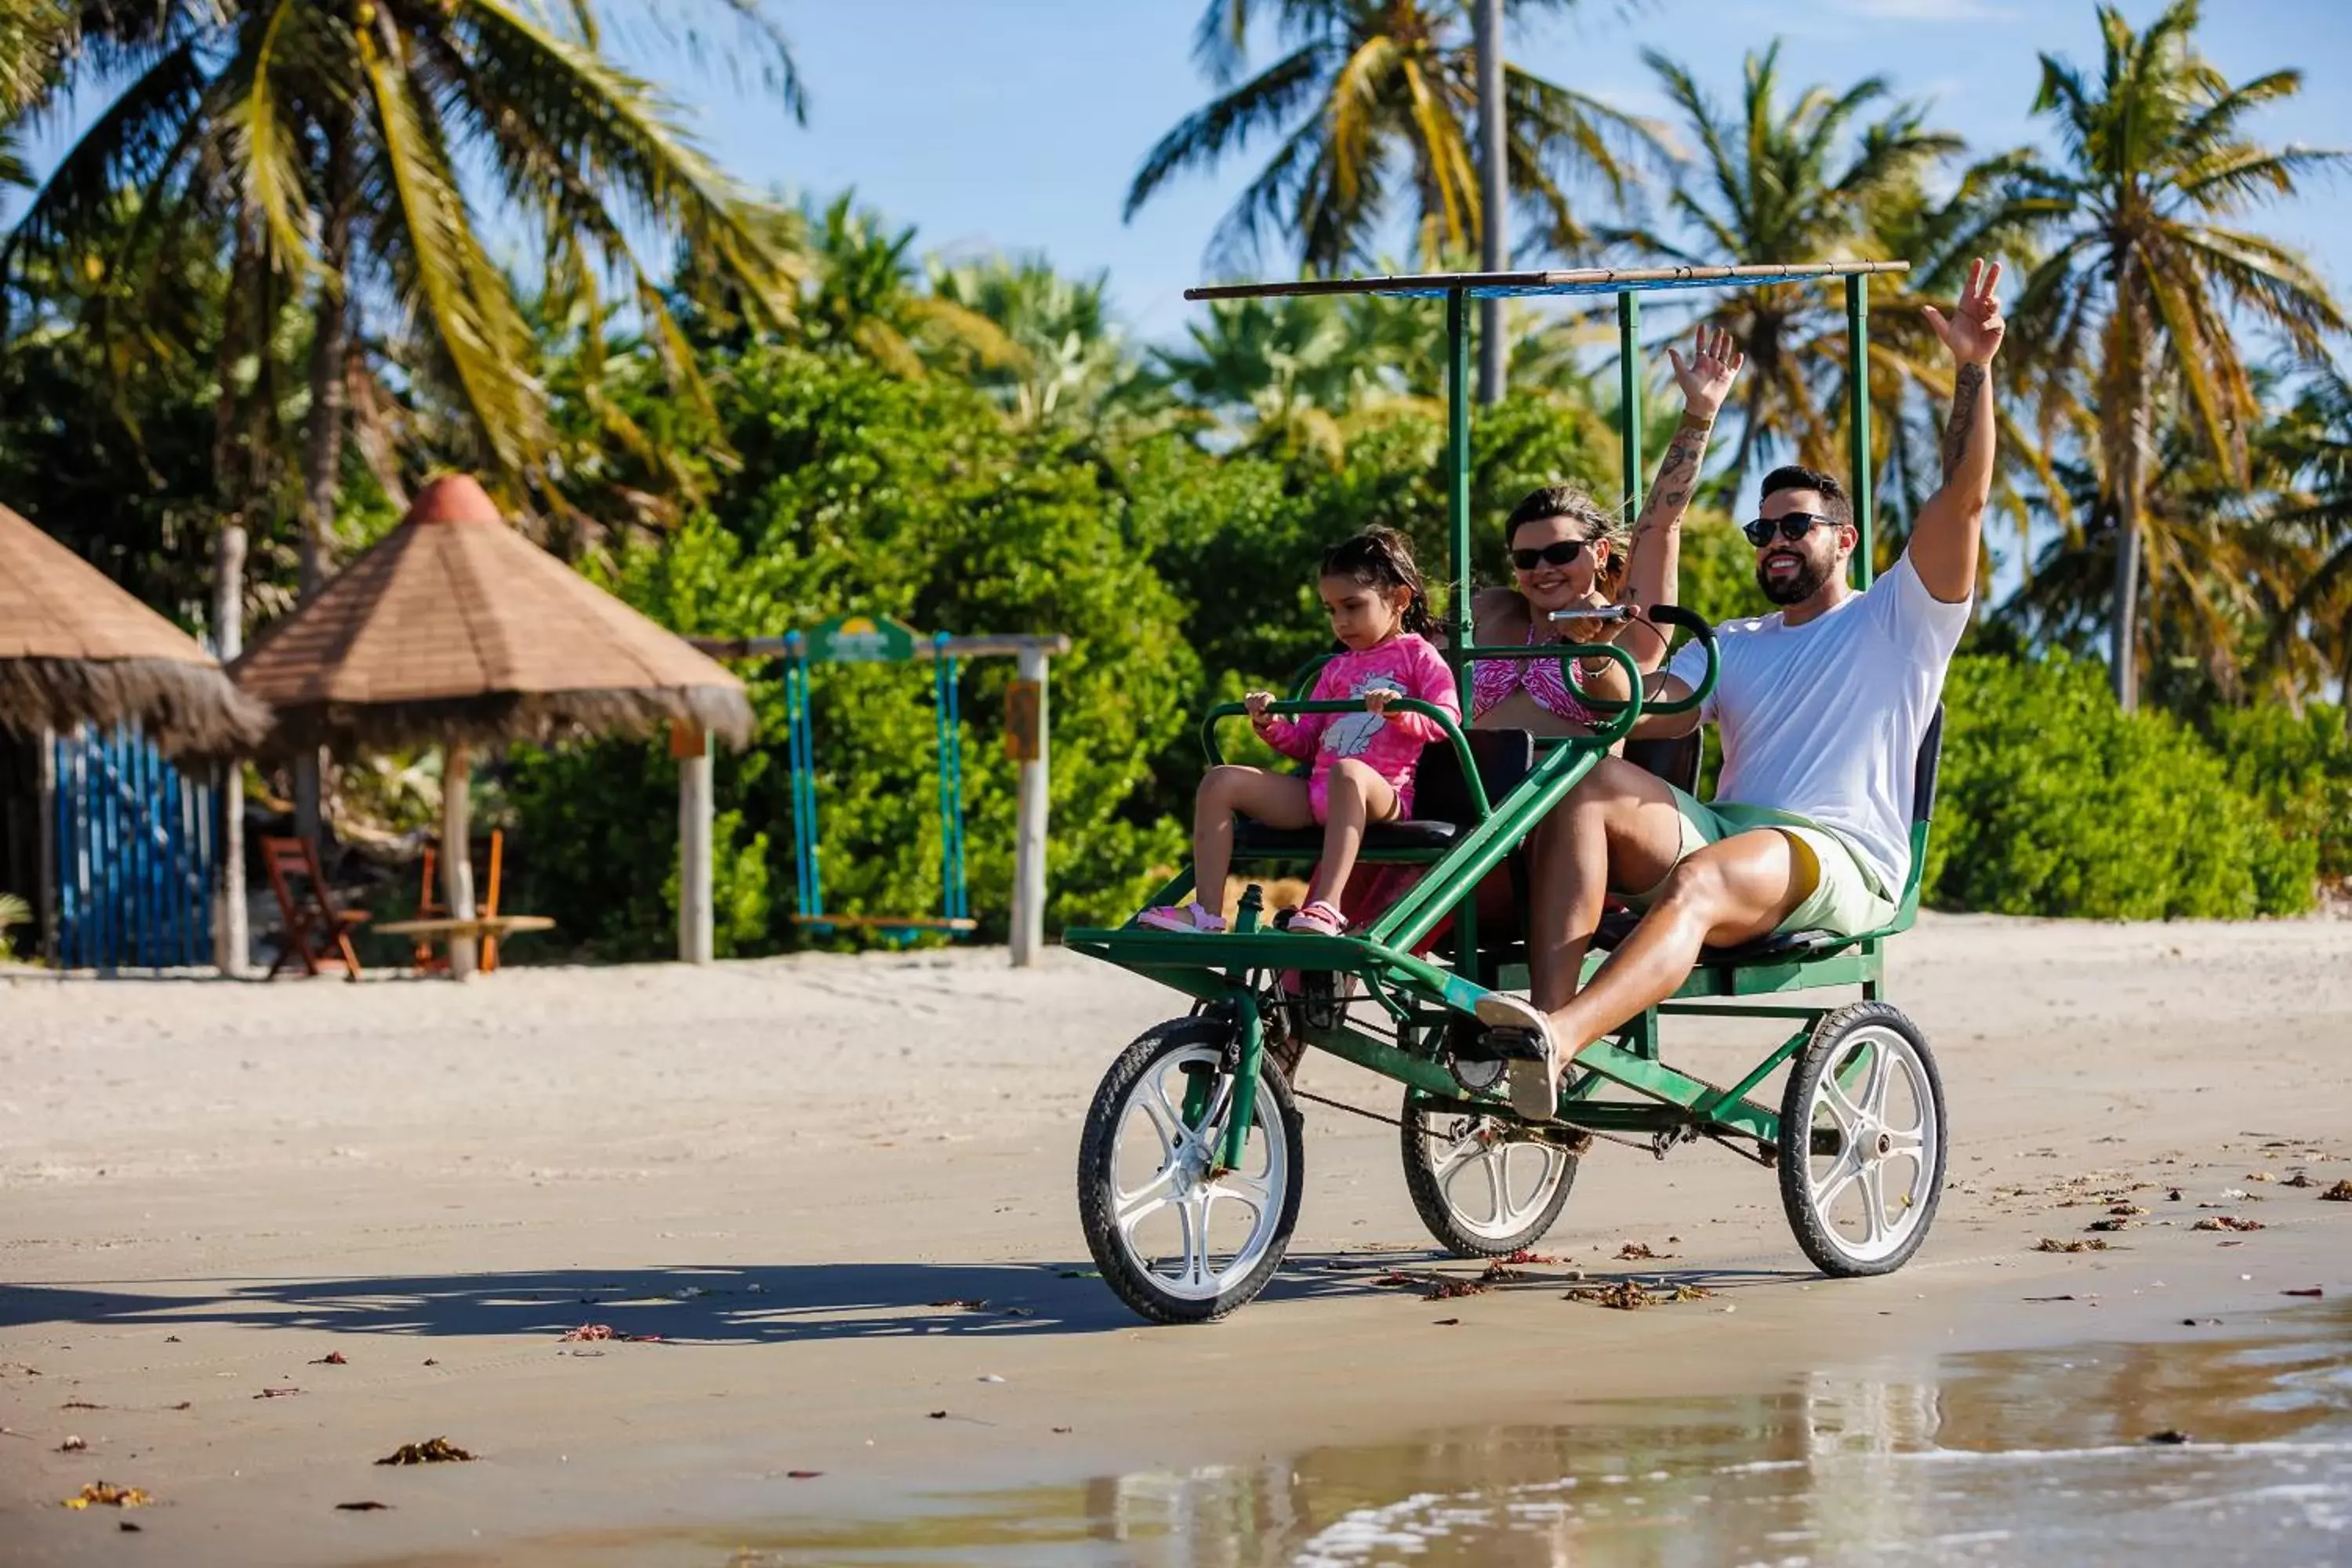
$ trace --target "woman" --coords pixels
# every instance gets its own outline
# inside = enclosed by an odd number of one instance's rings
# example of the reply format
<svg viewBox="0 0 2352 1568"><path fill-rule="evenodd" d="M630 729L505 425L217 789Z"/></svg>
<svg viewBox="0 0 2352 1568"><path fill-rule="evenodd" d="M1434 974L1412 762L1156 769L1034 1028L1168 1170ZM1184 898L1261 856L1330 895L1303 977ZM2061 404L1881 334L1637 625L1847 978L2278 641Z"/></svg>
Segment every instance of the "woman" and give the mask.
<svg viewBox="0 0 2352 1568"><path fill-rule="evenodd" d="M1691 360L1667 351L1685 406L1643 510L1628 536L1591 498L1571 485L1545 487L1524 499L1506 521L1506 543L1514 567L1514 588L1481 591L1472 603L1477 645L1522 646L1558 641L1618 641L1645 672L1658 667L1665 653L1666 637L1642 619L1607 625L1551 622L1554 611L1627 603L1639 608L1676 602L1680 525L1696 484L1712 425L1745 361L1727 331L1701 327ZM1473 722L1475 727L1523 729L1549 737L1589 732L1601 721L1564 683L1559 664L1550 658L1477 661L1473 669Z"/></svg>

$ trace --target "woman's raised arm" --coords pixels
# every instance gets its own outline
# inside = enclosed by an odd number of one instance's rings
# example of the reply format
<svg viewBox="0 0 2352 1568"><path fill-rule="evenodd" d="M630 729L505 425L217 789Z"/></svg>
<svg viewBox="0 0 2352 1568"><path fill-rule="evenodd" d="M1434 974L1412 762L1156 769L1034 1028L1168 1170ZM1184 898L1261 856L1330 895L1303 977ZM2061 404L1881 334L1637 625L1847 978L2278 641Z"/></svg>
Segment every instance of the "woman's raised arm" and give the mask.
<svg viewBox="0 0 2352 1568"><path fill-rule="evenodd" d="M1692 358L1687 363L1671 346L1667 352L1685 400L1684 413L1664 455L1645 504L1635 523L1629 548L1623 601L1642 609L1678 601L1679 528L1697 483L1713 423L1745 361L1729 331L1701 326ZM1618 639L1643 670L1656 669L1666 653L1667 637L1645 621L1631 622Z"/></svg>

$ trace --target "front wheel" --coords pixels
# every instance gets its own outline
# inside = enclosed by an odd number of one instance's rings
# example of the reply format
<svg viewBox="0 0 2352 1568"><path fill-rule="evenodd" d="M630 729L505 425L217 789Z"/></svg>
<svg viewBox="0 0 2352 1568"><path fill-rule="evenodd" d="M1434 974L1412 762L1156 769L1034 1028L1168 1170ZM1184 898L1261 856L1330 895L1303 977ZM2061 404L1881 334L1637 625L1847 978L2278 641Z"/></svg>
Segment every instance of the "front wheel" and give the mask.
<svg viewBox="0 0 2352 1568"><path fill-rule="evenodd" d="M1578 1154L1523 1123L1499 1116L1442 1112L1427 1108L1408 1089L1401 1122L1401 1154L1408 1192L1425 1227L1439 1243L1459 1258L1502 1257L1532 1246L1549 1231L1566 1204L1578 1170Z"/></svg>
<svg viewBox="0 0 2352 1568"><path fill-rule="evenodd" d="M1087 1115L1077 1164L1078 1211L1090 1251L1105 1279L1127 1305L1147 1319L1165 1323L1213 1321L1255 1298L1277 1271L1296 1224L1300 1196L1302 1126L1286 1082L1268 1060L1261 1068L1240 1167L1224 1171L1217 1164L1232 1108L1234 1077L1223 1068L1232 1024L1203 1016L1161 1024L1132 1043L1106 1073Z"/></svg>
<svg viewBox="0 0 2352 1568"><path fill-rule="evenodd" d="M1883 1002L1863 1002L1839 1010L1822 1019L1793 1065L1782 1101L1778 1165L1784 1208L1801 1249L1824 1273L1840 1278L1886 1274L1902 1266L1925 1240L1937 1206L1946 1164L1946 1118L1939 1073L1921 1031L1902 1011Z"/></svg>

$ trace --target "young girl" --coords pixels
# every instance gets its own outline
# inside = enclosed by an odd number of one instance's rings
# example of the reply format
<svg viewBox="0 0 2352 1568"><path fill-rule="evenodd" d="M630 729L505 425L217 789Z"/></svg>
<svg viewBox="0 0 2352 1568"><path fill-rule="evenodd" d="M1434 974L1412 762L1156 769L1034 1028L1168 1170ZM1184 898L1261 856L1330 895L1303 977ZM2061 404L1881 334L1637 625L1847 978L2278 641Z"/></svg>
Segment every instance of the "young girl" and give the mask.
<svg viewBox="0 0 2352 1568"><path fill-rule="evenodd" d="M1314 761L1307 778L1237 765L1219 766L1206 774L1197 798L1195 826L1195 897L1182 907L1155 907L1139 917L1139 925L1171 931L1223 931L1226 922L1202 897L1221 902L1232 853L1235 811L1276 828L1325 827L1324 848L1305 904L1289 923L1291 931L1339 935L1348 924L1333 903L1354 867L1367 825L1408 817L1421 747L1444 736L1441 726L1421 714L1387 711L1386 703L1400 698L1420 699L1459 721L1454 677L1425 636L1432 626L1421 577L1402 534L1374 527L1332 548L1322 562L1320 589L1334 635L1346 649L1325 665L1312 693L1312 700L1361 700L1366 713L1314 713L1289 721L1265 711L1275 694L1257 690L1244 697L1256 733L1286 756Z"/></svg>

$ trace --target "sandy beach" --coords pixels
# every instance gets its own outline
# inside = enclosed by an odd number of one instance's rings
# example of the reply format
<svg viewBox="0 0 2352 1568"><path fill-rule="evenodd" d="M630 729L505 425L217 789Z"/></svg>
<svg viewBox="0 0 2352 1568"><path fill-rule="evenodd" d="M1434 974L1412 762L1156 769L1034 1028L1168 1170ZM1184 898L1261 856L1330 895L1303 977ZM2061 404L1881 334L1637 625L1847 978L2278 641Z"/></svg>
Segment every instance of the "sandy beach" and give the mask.
<svg viewBox="0 0 2352 1568"><path fill-rule="evenodd" d="M1247 1461L1333 1440L1373 1441L1473 1419L1543 1419L1580 1401L1771 1386L1806 1370L2075 1340L2188 1342L2281 1310L2288 1289L2352 1292L2352 1204L2318 1200L2352 1165L2352 921L2133 927L1932 916L1895 948L1893 994L1927 1030L1951 1098L1951 1179L1934 1236L1910 1268L1880 1281L1822 1281L1790 1241L1770 1176L1717 1150L1595 1150L1529 1280L1439 1305L1376 1281L1384 1265L1436 1266L1404 1193L1392 1129L1309 1104L1306 1200L1288 1268L1260 1302L1209 1329L1147 1329L1090 1277L1071 1191L1079 1121L1103 1068L1131 1037L1182 1007L1148 983L1066 954L1024 973L996 951L590 970L515 968L478 983L0 980L0 1563L310 1563L661 1561L679 1529L705 1529L675 1560L710 1563L731 1522L887 1512L912 1492L1070 1482L1144 1466ZM1670 1257L1643 1269L1709 1285L1710 1299L1628 1313L1562 1300L1572 1275L1616 1277L1627 1241ZM2077 1239L2119 1192L2150 1211L2101 1252L2042 1253L2040 1238ZM1759 1051L1748 1032L1669 1037L1669 1054L1708 1074ZM1313 1056L1305 1088L1388 1112L1389 1085ZM372 1461L436 1436L475 1452L476 1464L388 1468ZM99 1479L152 1494L138 1510L59 1506ZM588 1323L658 1342L563 1339ZM2260 1222L2253 1233L2194 1230L2221 1214Z"/></svg>

